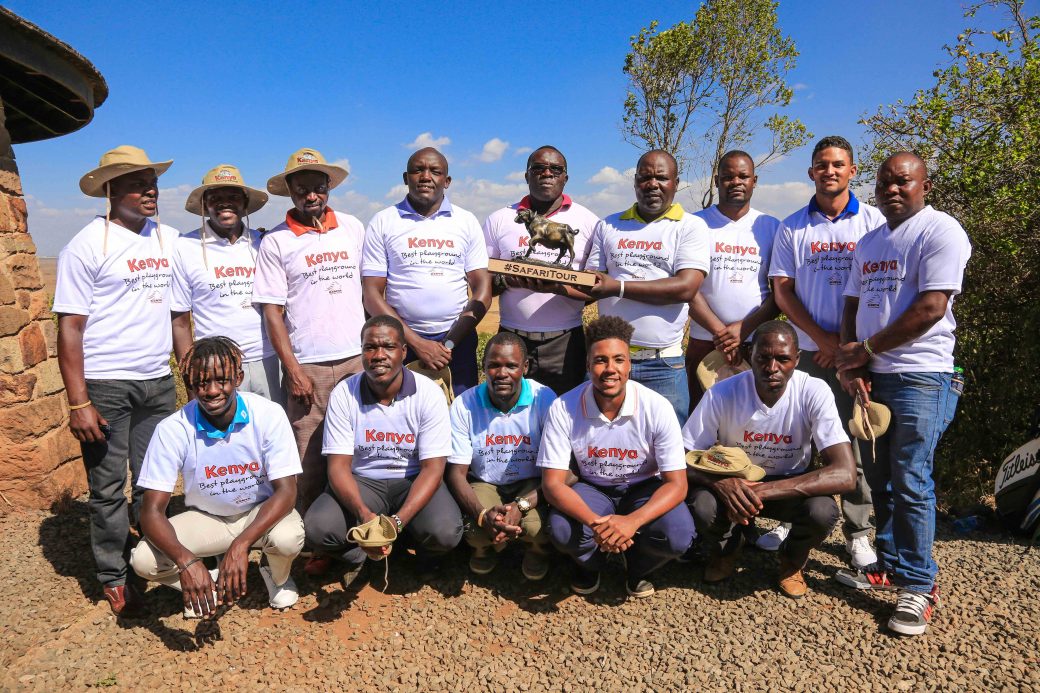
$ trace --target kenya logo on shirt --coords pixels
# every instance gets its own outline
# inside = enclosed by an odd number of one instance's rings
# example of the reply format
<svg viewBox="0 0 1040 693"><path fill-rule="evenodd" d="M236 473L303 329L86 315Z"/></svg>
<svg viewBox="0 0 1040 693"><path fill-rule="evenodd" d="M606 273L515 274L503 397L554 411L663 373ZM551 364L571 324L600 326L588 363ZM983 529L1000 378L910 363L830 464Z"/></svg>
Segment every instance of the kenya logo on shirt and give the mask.
<svg viewBox="0 0 1040 693"><path fill-rule="evenodd" d="M346 251L329 251L325 252L305 255L305 259L308 267L310 267L321 264L332 263L349 260L349 253Z"/></svg>
<svg viewBox="0 0 1040 693"><path fill-rule="evenodd" d="M892 259L894 260L870 261L865 261L862 265L862 274L871 274L879 272L897 271L899 265L898 260Z"/></svg>
<svg viewBox="0 0 1040 693"><path fill-rule="evenodd" d="M249 474L260 471L261 468L259 462L253 461L246 464L234 464L221 466L213 465L204 468L206 479L211 479L230 476L240 476Z"/></svg>
<svg viewBox="0 0 1040 693"><path fill-rule="evenodd" d="M792 437L790 434L770 433L762 433L744 430L743 442L761 442L779 444L792 444Z"/></svg>
<svg viewBox="0 0 1040 693"><path fill-rule="evenodd" d="M169 268L169 261L165 258L161 257L159 258L127 259L127 262L130 272L135 272L150 269Z"/></svg>
<svg viewBox="0 0 1040 693"><path fill-rule="evenodd" d="M587 457L590 459L609 459L613 458L621 460L629 459L634 460L638 459L638 450L611 447L607 448L589 445L587 449Z"/></svg>
<svg viewBox="0 0 1040 693"><path fill-rule="evenodd" d="M408 237L408 248L431 248L438 249L449 248L454 249L454 243L452 239L425 239L413 237Z"/></svg>
<svg viewBox="0 0 1040 693"><path fill-rule="evenodd" d="M414 444L416 439L414 433L400 433L392 431L379 431L375 429L366 429L365 434L365 442L388 442L400 445L401 443Z"/></svg>
<svg viewBox="0 0 1040 693"><path fill-rule="evenodd" d="M255 271L255 267L237 266L214 266L214 274L215 278L251 277Z"/></svg>
<svg viewBox="0 0 1040 693"><path fill-rule="evenodd" d="M650 250L661 251L663 247L662 241L652 241L625 239L623 238L618 240L617 249L622 250Z"/></svg>
<svg viewBox="0 0 1040 693"><path fill-rule="evenodd" d="M858 244L855 241L845 242L829 241L814 241L810 243L810 254L816 254L826 252L853 252Z"/></svg>
<svg viewBox="0 0 1040 693"><path fill-rule="evenodd" d="M497 445L502 446L506 446L519 447L521 444L526 445L531 445L531 437L527 435L516 435L512 434L504 435L485 434L485 447L489 447Z"/></svg>
<svg viewBox="0 0 1040 693"><path fill-rule="evenodd" d="M732 245L717 241L715 244L715 253L723 253L742 256L757 256L759 253L759 248L756 246L750 246Z"/></svg>

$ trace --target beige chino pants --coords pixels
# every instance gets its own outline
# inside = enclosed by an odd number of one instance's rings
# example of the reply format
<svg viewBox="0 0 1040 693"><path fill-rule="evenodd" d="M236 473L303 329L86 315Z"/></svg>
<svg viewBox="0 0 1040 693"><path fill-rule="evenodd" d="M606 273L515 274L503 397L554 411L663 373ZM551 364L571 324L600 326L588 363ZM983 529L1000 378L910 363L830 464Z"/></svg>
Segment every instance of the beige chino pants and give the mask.
<svg viewBox="0 0 1040 693"><path fill-rule="evenodd" d="M534 478L499 486L480 481L471 480L470 485L481 504L486 507L509 503L519 496L529 493L541 484L541 478ZM527 513L520 522L523 531L518 540L541 554L547 551L549 541L548 524L546 520L548 507L544 501ZM478 528L474 522L468 527L464 536L467 543L474 548L492 547L497 551L504 550L506 543L495 545L482 527Z"/></svg>

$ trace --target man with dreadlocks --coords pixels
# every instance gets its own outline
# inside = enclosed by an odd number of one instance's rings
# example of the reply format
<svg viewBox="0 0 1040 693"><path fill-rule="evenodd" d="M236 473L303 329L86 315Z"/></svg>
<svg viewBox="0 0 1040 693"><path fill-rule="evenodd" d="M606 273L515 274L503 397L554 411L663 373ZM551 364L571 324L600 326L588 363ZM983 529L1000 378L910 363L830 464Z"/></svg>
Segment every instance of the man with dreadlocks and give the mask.
<svg viewBox="0 0 1040 693"><path fill-rule="evenodd" d="M127 560L131 543L125 491L128 458L132 478L136 482L149 440L158 422L176 408L175 388L169 365L171 334L169 290L172 270L170 259L178 231L158 223L158 178L173 162L152 162L141 148L124 145L103 154L99 166L82 177L79 188L88 196L106 198L109 211L95 218L68 243L59 256L53 311L58 315L58 358L70 409L69 428L81 445L88 480L92 551L105 596L116 615L130 617L141 607L135 587L127 584ZM134 483L132 514L136 518L142 493Z"/></svg>
<svg viewBox="0 0 1040 693"><path fill-rule="evenodd" d="M209 170L201 185L190 194L185 204L186 210L201 217L203 221L197 230L182 235L175 244L173 263L172 315L174 352L180 362L192 343L192 320L196 338L223 335L232 338L242 349L244 379L240 390L258 394L284 405L279 360L264 330L261 315L252 302L253 278L261 235L242 221L264 206L269 197L265 192L246 186L238 169L227 163Z"/></svg>
<svg viewBox="0 0 1040 693"><path fill-rule="evenodd" d="M145 539L134 549L130 563L139 576L182 590L186 617L206 616L220 604L229 604L246 594L248 559L251 548L261 549L268 563L260 567L272 608L285 609L296 603L299 594L289 574L291 564L302 548L304 537L303 521L293 507L296 499L296 476L302 471L289 422L280 406L256 394L237 391L243 379L243 353L227 336L200 339L186 351L179 368L193 400L157 426L137 483L144 492L140 521ZM179 474L183 477L186 511L168 519L166 511ZM216 571L206 571L202 558L223 555Z"/></svg>

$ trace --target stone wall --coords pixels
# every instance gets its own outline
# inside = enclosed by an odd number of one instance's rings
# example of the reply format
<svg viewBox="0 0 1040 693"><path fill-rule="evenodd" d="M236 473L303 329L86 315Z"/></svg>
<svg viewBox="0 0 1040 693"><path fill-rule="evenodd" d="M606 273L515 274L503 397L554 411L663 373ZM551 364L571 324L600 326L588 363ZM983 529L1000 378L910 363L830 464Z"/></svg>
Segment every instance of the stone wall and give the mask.
<svg viewBox="0 0 1040 693"><path fill-rule="evenodd" d="M56 354L56 326L49 310L50 298L43 288L34 244L27 230L27 212L9 135L4 127L3 106L0 102L0 495L0 514L23 508L46 507L67 492L77 496L87 488L78 444L67 428L69 414Z"/></svg>

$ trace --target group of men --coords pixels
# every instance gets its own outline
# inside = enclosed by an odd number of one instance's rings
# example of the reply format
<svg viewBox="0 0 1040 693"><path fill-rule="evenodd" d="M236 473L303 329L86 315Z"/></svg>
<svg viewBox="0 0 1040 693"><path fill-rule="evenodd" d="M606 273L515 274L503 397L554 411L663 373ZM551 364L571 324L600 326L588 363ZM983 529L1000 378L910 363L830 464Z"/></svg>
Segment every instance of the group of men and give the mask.
<svg viewBox="0 0 1040 693"><path fill-rule="evenodd" d="M783 523L758 543L779 553L777 587L791 598L805 595L804 564L838 522L840 493L851 568L836 577L851 588L900 590L890 628L905 635L924 632L938 598L932 552L935 512L931 465L936 442L953 417L961 385L954 376L952 303L971 249L958 223L924 203L930 184L924 162L905 151L888 159L877 174L877 209L858 201L848 187L856 172L851 145L838 136L817 143L809 172L817 191L806 207L781 222L750 207L757 178L751 156L736 150L723 155L715 175L719 204L692 215L673 201L680 181L674 157L659 149L640 156L634 178L635 205L602 220L566 195L567 160L555 146L532 151L525 172L530 194L484 222L450 202L448 161L433 148L419 149L406 162L404 200L376 214L368 225L329 206L330 193L349 173L310 148L296 151L263 191L247 186L236 166L217 165L189 196L184 208L200 216L199 230L182 234L158 222L158 180L172 162L153 162L135 146L114 148L80 182L84 194L107 198L108 210L76 235L60 255L54 310L59 316L59 358L70 406L70 428L82 444L90 491L91 541L99 580L115 614L130 615L142 606L128 571L182 590L186 614L202 615L243 595L250 548L263 550L261 571L273 608L290 607L299 596L289 570L301 551L309 551L305 573L342 572L345 587L354 584L368 560L384 560L394 544L364 541L370 527L413 546L421 576L436 575L443 556L466 538L472 573L489 574L511 540L525 544L521 574L535 581L549 573L554 548L574 561L573 591L592 594L611 553L625 557L626 591L635 598L653 594L652 573L668 561L704 552L706 583L732 576L748 529L760 515ZM549 248L528 248L528 232L516 213L526 208L575 230L573 268L597 272L592 288L488 274L488 258L556 260ZM850 444L848 421L874 400L892 409L891 431L868 447ZM250 228L248 216L268 203L268 193L292 199L284 222L264 234ZM477 364L477 328L494 296L499 295L501 326ZM739 372L704 390L695 373L713 355ZM192 400L178 412L169 361L171 349ZM186 512L166 518L178 477L183 478ZM600 317L583 328L583 309L594 301ZM124 492L128 459L133 491L129 516ZM869 542L871 507L877 521L876 555ZM144 535L134 546L131 523Z"/></svg>

